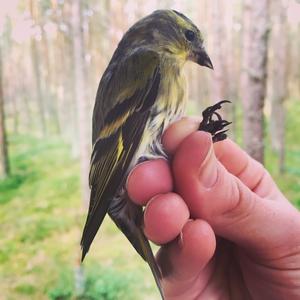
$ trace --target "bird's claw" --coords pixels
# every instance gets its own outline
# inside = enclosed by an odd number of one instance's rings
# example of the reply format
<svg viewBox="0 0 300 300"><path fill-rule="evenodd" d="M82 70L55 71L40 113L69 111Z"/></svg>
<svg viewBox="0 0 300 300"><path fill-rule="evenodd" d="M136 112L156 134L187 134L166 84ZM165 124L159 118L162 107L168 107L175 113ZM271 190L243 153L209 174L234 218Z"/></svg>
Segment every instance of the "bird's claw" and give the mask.
<svg viewBox="0 0 300 300"><path fill-rule="evenodd" d="M226 133L228 129L226 130L221 130L223 129L227 126L232 123L222 119L221 115L217 112L215 111L222 108L222 104L227 103L231 103L231 102L227 100L223 100L205 109L202 113L203 119L201 123L200 122L199 130L205 131L211 133L213 142L216 142L221 141L227 138L227 137ZM213 119L214 115L217 119L215 120Z"/></svg>

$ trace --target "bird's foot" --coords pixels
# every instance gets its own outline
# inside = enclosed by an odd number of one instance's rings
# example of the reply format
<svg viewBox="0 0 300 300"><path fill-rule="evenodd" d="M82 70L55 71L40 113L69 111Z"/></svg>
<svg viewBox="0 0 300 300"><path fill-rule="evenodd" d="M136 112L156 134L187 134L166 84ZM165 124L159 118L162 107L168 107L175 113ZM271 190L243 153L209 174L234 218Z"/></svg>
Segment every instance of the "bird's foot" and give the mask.
<svg viewBox="0 0 300 300"><path fill-rule="evenodd" d="M222 108L222 104L227 103L231 103L231 102L227 100L223 100L205 109L202 113L203 119L201 123L200 122L199 130L205 131L211 133L213 142L217 142L226 139L227 136L226 133L228 129L225 130L221 130L223 129L227 126L232 123L222 119L221 115L217 112L216 111ZM215 115L216 119L212 119Z"/></svg>

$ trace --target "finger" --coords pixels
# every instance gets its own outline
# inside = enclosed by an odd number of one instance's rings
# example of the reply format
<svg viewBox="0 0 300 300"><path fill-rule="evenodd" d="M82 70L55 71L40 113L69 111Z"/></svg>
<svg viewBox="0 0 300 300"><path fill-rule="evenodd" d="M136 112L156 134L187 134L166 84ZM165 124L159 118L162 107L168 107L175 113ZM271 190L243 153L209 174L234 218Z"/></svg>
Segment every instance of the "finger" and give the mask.
<svg viewBox="0 0 300 300"><path fill-rule="evenodd" d="M169 165L167 161L163 159L156 159L158 160L147 161L136 166L130 173L127 179L127 191L129 196L131 200L137 204L141 205L145 205L150 199L156 195L165 193L173 191L173 183L171 171Z"/></svg>
<svg viewBox="0 0 300 300"><path fill-rule="evenodd" d="M191 117L185 117L173 123L167 128L162 137L162 143L164 147L168 154L173 154L181 142L189 135L193 132L197 131L199 127L200 122L198 119Z"/></svg>
<svg viewBox="0 0 300 300"><path fill-rule="evenodd" d="M239 178L246 186L257 194L261 197L266 198L277 200L281 200L284 199L278 189L272 178L266 170L260 163L253 159L243 150L239 146L229 139L214 144L214 150L217 158L229 172Z"/></svg>
<svg viewBox="0 0 300 300"><path fill-rule="evenodd" d="M216 241L214 233L209 224L202 220L194 220L186 223L182 230L181 237L160 249L157 256L157 260L161 268L164 280L163 281L164 290L167 297L176 297L176 299L195 299L195 293L199 293L207 283L213 270L212 265L210 262L214 254L216 245ZM190 283L199 278L197 285Z"/></svg>
<svg viewBox="0 0 300 300"><path fill-rule="evenodd" d="M173 165L175 184L175 188L185 201L189 207L190 213L193 218L200 218L206 220L212 227L216 234L232 241L248 249L253 249L260 250L264 248L272 249L280 245L287 245L290 239L300 240L300 220L298 211L290 205L285 202L262 201L260 197L254 193L236 177L227 171L223 165L217 160L214 152L210 135L200 131L192 134L181 143L174 156ZM288 228L294 228L293 232Z"/></svg>
<svg viewBox="0 0 300 300"><path fill-rule="evenodd" d="M166 194L160 195L154 197L147 205L144 214L144 231L147 237L155 243L158 244L164 244L169 242L177 237L180 233L184 225L189 218L189 212L187 206L183 200L180 196L174 193L170 193Z"/></svg>
<svg viewBox="0 0 300 300"><path fill-rule="evenodd" d="M248 154L237 145L229 139L214 144L214 148L216 153L217 158L221 161L228 171L237 177L248 187L262 197L280 201L286 201L269 174L263 166L255 160L251 159ZM196 131L199 126L199 120L195 118L186 117L172 124L165 132L162 139L163 144L168 153L173 154L181 142L190 134Z"/></svg>

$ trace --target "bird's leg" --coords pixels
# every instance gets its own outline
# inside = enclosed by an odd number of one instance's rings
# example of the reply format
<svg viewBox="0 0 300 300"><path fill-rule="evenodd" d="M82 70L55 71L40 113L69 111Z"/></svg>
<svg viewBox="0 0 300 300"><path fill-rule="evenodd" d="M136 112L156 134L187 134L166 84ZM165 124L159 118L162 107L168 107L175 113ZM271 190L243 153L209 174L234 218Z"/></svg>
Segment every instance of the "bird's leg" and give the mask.
<svg viewBox="0 0 300 300"><path fill-rule="evenodd" d="M141 158L140 156L137 162L137 164L138 164L151 160L149 157L145 156L141 156Z"/></svg>
<svg viewBox="0 0 300 300"><path fill-rule="evenodd" d="M164 153L159 153L155 154L152 154L144 155L138 158L138 160L136 164L136 165L144 162L153 160L162 158L163 159L167 159L167 155Z"/></svg>
<svg viewBox="0 0 300 300"><path fill-rule="evenodd" d="M232 103L231 102L227 100L223 100L205 109L202 113L203 119L201 123L200 122L199 130L205 131L211 133L213 142L217 142L226 139L227 136L226 133L228 129L224 130L221 130L232 123L225 120L223 120L220 114L216 112L217 110L221 109L222 105L222 104L227 103ZM215 119L212 118L215 116Z"/></svg>

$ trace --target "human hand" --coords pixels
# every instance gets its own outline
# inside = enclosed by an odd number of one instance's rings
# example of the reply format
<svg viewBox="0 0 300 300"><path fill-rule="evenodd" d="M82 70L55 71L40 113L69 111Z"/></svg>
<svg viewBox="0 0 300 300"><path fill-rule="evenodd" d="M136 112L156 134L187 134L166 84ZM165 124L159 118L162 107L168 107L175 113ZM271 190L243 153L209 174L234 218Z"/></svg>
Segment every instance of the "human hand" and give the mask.
<svg viewBox="0 0 300 300"><path fill-rule="evenodd" d="M146 206L144 217L144 230L147 237L161 246L157 257L163 276L163 287L166 299L283 299L300 299L300 214L281 193L266 170L229 139L213 144L209 134L196 131L200 123L190 118L185 118L169 126L163 137L163 145L172 158L170 164L162 159L141 163L131 173L127 182L128 193L134 202Z"/></svg>

